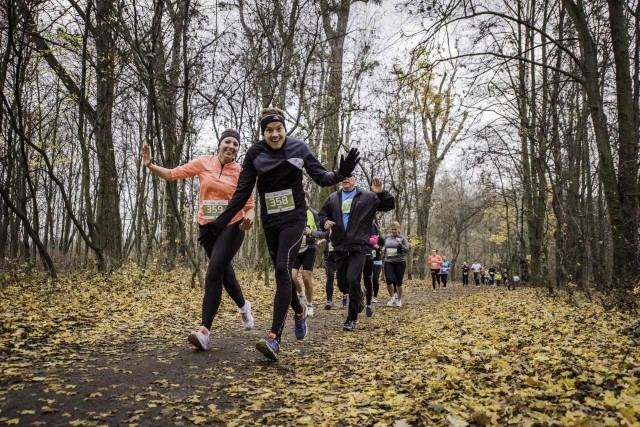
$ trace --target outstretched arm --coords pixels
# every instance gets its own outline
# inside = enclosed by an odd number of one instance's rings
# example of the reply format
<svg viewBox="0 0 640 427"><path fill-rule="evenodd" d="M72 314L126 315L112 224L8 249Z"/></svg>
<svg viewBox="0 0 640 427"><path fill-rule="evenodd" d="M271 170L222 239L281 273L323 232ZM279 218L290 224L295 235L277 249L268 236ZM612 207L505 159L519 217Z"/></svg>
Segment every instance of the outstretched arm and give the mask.
<svg viewBox="0 0 640 427"><path fill-rule="evenodd" d="M380 211L387 212L395 209L395 198L392 194L387 191L383 189L382 181L378 178L374 178L371 187L371 191L377 194L379 199L380 203L377 210Z"/></svg>
<svg viewBox="0 0 640 427"><path fill-rule="evenodd" d="M148 168L153 174L165 180L172 180L171 175L171 170L157 165L153 164L151 157L151 153L150 148L146 143L142 150L142 159L144 166Z"/></svg>

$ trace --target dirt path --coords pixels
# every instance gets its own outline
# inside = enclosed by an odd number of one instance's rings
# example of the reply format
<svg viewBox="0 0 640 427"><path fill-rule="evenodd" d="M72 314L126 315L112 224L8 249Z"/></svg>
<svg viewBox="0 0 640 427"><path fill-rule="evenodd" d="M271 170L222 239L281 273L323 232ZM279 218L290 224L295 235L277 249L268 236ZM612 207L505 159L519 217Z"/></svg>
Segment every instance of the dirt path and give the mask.
<svg viewBox="0 0 640 427"><path fill-rule="evenodd" d="M156 330L153 326L138 333L122 330L113 335L82 340L75 346L64 346L63 354L51 354L41 357L35 352L32 360L22 360L9 354L5 360L17 368L3 371L0 381L0 423L13 423L19 420L19 425L152 425L229 424L234 412L248 412L252 412L253 421L269 422L269 407L251 408L252 395L264 399L291 388L320 387L332 390L331 380L341 380L356 374L349 369L354 359L377 346L401 345L402 340L410 340L415 314L427 310L437 310L438 306L483 290L455 286L445 291L434 293L427 287L413 287L403 309L385 306L386 299L375 305L372 319L361 315L355 333L342 332L346 309L325 310L317 303L316 315L309 320L309 336L303 341L294 340L292 318L288 319L279 362L274 363L267 360L255 350L255 344L268 328L270 319L267 308L256 314L256 328L251 331L242 331L236 319L220 326L215 332L210 351L196 351L186 342L184 334ZM385 366L384 352L371 351L369 357L372 371ZM310 407L315 403L305 400L305 394L301 393L298 400L292 403L292 411ZM21 365L30 372L21 371Z"/></svg>

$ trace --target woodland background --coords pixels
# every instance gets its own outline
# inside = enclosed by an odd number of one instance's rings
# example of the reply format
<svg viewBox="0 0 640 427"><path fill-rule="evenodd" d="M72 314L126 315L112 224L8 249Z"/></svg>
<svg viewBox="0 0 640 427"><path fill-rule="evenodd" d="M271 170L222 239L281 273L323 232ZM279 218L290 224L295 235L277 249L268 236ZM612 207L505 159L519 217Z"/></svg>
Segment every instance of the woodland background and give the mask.
<svg viewBox="0 0 640 427"><path fill-rule="evenodd" d="M409 275L423 277L426 251L434 246L453 261L455 275L463 261L496 265L550 290L604 291L618 307L635 308L640 267L638 137L640 118L640 2L616 0L433 0L362 1L352 0L241 0L55 1L1 0L0 15L0 268L10 274L43 268L54 278L60 270L114 271L127 262L170 270L183 265L192 271L193 284L203 275L204 255L196 243L197 180L166 183L150 175L140 162L141 145L150 144L155 162L169 168L215 150L218 134L226 127L238 128L243 136L241 153L260 136L256 116L262 107L275 106L286 109L288 133L306 140L327 167L333 168L340 153L355 145L365 154L358 173L361 185L378 175L396 196L398 209L378 219L384 229L391 220L399 220L412 245ZM268 263L260 224L250 231L235 262L242 268L262 267L262 280L269 282ZM310 184L314 206L319 207L330 191Z"/></svg>

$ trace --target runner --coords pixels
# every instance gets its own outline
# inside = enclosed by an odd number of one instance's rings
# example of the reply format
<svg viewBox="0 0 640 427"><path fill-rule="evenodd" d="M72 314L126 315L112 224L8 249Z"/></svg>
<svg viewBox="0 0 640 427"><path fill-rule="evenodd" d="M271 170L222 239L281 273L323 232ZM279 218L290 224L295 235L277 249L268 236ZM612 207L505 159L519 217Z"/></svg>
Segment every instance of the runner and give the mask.
<svg viewBox="0 0 640 427"><path fill-rule="evenodd" d="M462 272L462 278L463 286L468 286L469 284L469 274L470 268L465 261L464 263L463 261Z"/></svg>
<svg viewBox="0 0 640 427"><path fill-rule="evenodd" d="M327 171L304 142L286 135L284 112L279 109L269 108L262 111L260 122L263 139L252 145L246 153L238 183L238 187L227 208L214 223L217 231L225 226L251 196L256 180L261 210L261 217L268 249L274 266L277 287L275 293L272 325L266 338L259 341L255 347L269 359L278 360L281 338L289 306L293 307L295 324L294 331L297 339L304 339L307 333L306 306L301 304L291 280L291 270L294 254L298 253L306 221L306 207L302 182L304 168L317 185L326 186L336 184L346 176L350 175L359 161L359 154L357 149L352 148L346 158L341 157L339 169L336 173Z"/></svg>
<svg viewBox="0 0 640 427"><path fill-rule="evenodd" d="M248 330L253 328L254 322L251 312L251 303L245 299L239 283L236 278L231 262L241 245L244 238L245 231L251 228L255 214L253 197L248 197L229 220L228 225L216 236L211 234L210 227L218 214L222 212L236 189L240 172L240 166L235 160L240 144L240 135L236 130L226 129L220 136L217 155L203 155L179 167L168 169L157 165L152 162L150 146L143 145L143 164L155 175L167 181L190 178L197 176L200 184L198 216L199 230L199 242L204 249L209 261L205 279L205 289L202 305L202 320L200 328L188 335L188 341L200 350L208 350L210 330L221 301L223 286L240 310L242 326Z"/></svg>
<svg viewBox="0 0 640 427"><path fill-rule="evenodd" d="M485 269L483 268L485 267L481 267L480 270L479 275L480 273L480 280L483 286L486 285L487 278L487 274Z"/></svg>
<svg viewBox="0 0 640 427"><path fill-rule="evenodd" d="M481 286L480 285L480 271L482 268L481 264L476 260L473 261L475 262L471 265L471 269L473 273L475 285L477 287Z"/></svg>
<svg viewBox="0 0 640 427"><path fill-rule="evenodd" d="M365 308L367 317L372 317L373 313L372 306L371 306L373 294L373 282L374 260L374 248L372 243L374 239L377 241L377 227L374 220L371 225L371 234L365 248L366 257L362 274L365 288L366 300L366 306Z"/></svg>
<svg viewBox="0 0 640 427"><path fill-rule="evenodd" d="M446 257L442 257L443 262L442 262L440 272L443 290L444 288L445 290L447 286L448 276L450 272L451 266Z"/></svg>
<svg viewBox="0 0 640 427"><path fill-rule="evenodd" d="M440 287L440 275L441 265L443 261L442 257L437 254L437 249L432 249L429 257L427 262L431 272L433 292L436 292ZM437 283L437 289L436 286L436 281Z"/></svg>
<svg viewBox="0 0 640 427"><path fill-rule="evenodd" d="M388 191L383 190L382 181L378 178L374 178L371 187L371 191L365 190L356 186L356 177L350 176L342 180L341 189L329 195L319 213L321 226L325 229L330 230L330 238L334 248L334 254L339 283L347 284L349 291L349 300L348 313L343 329L347 331L353 331L356 326L358 314L364 307L359 277L362 272L366 258L366 248L370 239L372 222L377 211L387 212L395 208L395 199Z"/></svg>
<svg viewBox="0 0 640 427"><path fill-rule="evenodd" d="M314 316L313 295L313 271L317 249L316 238L321 238L326 236L327 232L317 230L318 218L318 213L308 205L310 198L308 193L305 193L305 201L307 205L307 210L306 215L307 219L300 248L298 254L294 260L292 272L292 280L298 293L301 302L306 303L308 316ZM304 290L298 279L298 272L301 266L304 285Z"/></svg>
<svg viewBox="0 0 640 427"><path fill-rule="evenodd" d="M371 235L370 242L373 247L373 292L372 303L378 303L378 298L380 279L380 273L382 269L382 249L379 244L379 228L376 222L374 221L373 225L376 231L374 235Z"/></svg>
<svg viewBox="0 0 640 427"><path fill-rule="evenodd" d="M488 277L489 285L491 286L495 286L495 282L496 268L493 266L491 266L488 271L488 273L489 279Z"/></svg>
<svg viewBox="0 0 640 427"><path fill-rule="evenodd" d="M333 247L328 236L328 232L325 232L327 236L324 238L326 239L324 251L324 263L326 278L325 288L327 299L327 301L325 305L325 309L329 310L333 308L333 294L334 290L335 268L335 261Z"/></svg>
<svg viewBox="0 0 640 427"><path fill-rule="evenodd" d="M495 274L496 287L497 286L501 286L502 278L502 274L498 269Z"/></svg>
<svg viewBox="0 0 640 427"><path fill-rule="evenodd" d="M404 274L406 270L406 256L409 250L409 244L406 237L400 234L400 226L399 222L395 221L390 224L390 235L385 237L384 242L385 261L384 264L385 280L387 284L387 290L390 298L386 306L391 306L402 307L403 288L402 287Z"/></svg>

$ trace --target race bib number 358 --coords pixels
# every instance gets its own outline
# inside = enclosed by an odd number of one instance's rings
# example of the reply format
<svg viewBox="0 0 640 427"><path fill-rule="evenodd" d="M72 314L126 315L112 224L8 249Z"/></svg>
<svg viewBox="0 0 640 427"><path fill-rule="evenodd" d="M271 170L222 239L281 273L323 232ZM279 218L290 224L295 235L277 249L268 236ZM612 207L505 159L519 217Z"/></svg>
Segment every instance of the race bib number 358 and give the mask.
<svg viewBox="0 0 640 427"><path fill-rule="evenodd" d="M228 201L220 200L204 200L202 208L204 218L214 220L218 218L224 211L228 205Z"/></svg>
<svg viewBox="0 0 640 427"><path fill-rule="evenodd" d="M295 204L291 189L290 189L280 191L268 193L265 194L265 199L267 210L267 214L272 214L290 211L295 209Z"/></svg>

